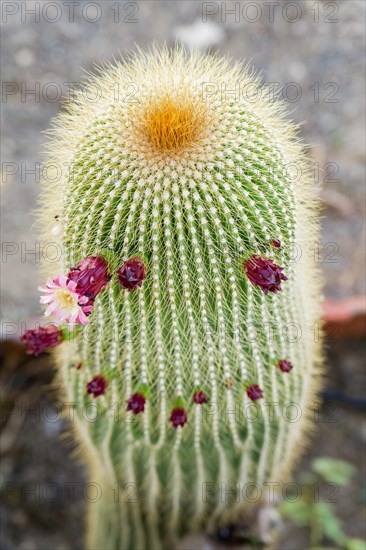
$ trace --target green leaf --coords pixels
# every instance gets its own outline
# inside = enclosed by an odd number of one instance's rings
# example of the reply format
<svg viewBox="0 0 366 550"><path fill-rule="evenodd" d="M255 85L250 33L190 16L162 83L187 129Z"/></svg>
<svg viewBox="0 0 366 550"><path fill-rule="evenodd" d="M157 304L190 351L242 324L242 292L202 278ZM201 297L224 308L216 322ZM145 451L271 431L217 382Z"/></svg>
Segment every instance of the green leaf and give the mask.
<svg viewBox="0 0 366 550"><path fill-rule="evenodd" d="M313 506L313 513L316 515L319 522L320 523L325 536L332 541L333 541L340 545L344 542L345 538L341 525L338 519L335 515L333 509L329 504L325 503L319 503Z"/></svg>
<svg viewBox="0 0 366 550"><path fill-rule="evenodd" d="M296 525L301 526L305 526L309 524L310 518L310 509L304 501L300 500L296 502L283 501L280 505L280 512L286 517L293 521Z"/></svg>
<svg viewBox="0 0 366 550"><path fill-rule="evenodd" d="M351 464L347 462L330 458L325 457L321 457L313 460L312 465L312 469L326 481L335 483L341 486L346 486L349 482L352 476L356 472L356 468Z"/></svg>
<svg viewBox="0 0 366 550"><path fill-rule="evenodd" d="M349 538L345 541L346 545L346 550L366 550L366 541L356 538Z"/></svg>

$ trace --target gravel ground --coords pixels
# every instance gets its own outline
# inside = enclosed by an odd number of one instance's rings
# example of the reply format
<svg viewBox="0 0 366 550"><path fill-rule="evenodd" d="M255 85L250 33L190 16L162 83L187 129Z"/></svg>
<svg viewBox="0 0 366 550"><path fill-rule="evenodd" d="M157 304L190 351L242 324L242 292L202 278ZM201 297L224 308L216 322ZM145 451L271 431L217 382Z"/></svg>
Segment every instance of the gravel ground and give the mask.
<svg viewBox="0 0 366 550"><path fill-rule="evenodd" d="M309 154L314 165L314 185L320 185L324 205L321 242L317 252L325 275L325 295L337 299L364 293L364 154L365 148L364 119L364 84L365 2L349 0L334 2L225 2L209 3L214 14L204 18L204 3L198 1L164 2L159 0L131 2L89 2L82 0L73 4L65 2L32 2L3 2L1 35L3 96L1 105L4 124L1 137L2 167L3 292L2 322L21 323L40 316L37 293L39 253L34 211L39 192L38 169L45 138L42 132L50 127L50 119L62 109L59 94L68 95L71 83L77 83L96 65L138 45L146 47L154 40L172 45L178 38L188 46L207 47L250 62L255 70L260 71L264 81L282 91L294 121L303 122L301 135L311 146ZM8 442L3 479L29 488L31 484L86 479L84 470L71 458L70 447L58 438L67 429L63 423L35 423L28 419ZM6 502L2 549L81 549L83 498L76 498L72 505L60 499L53 505L36 506L30 502L20 508L23 496L16 493L12 502ZM321 425L320 432L302 466L308 464L312 455L326 455L345 458L361 467L360 455L364 439L360 414L347 409L338 426ZM329 359L330 366L337 374L332 383L351 392L360 390L362 351L357 345L344 349L333 344ZM350 535L363 537L359 476L337 507ZM285 539L283 550L306 547L307 535L296 531ZM47 384L52 378L50 363L42 358L31 367L42 373L42 382ZM6 349L3 357L13 365L24 362L17 351ZM51 396L37 391L32 400L44 408ZM31 388L35 377L14 381L17 389ZM228 11L239 4L240 13L236 17ZM36 14L27 13L35 6ZM36 94L26 93L36 88Z"/></svg>

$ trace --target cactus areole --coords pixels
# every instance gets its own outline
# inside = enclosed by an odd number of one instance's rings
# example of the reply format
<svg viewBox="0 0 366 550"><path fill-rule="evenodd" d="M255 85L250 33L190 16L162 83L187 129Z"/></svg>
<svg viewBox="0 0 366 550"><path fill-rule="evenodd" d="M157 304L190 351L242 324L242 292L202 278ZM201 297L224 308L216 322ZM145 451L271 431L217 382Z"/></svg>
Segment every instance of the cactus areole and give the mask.
<svg viewBox="0 0 366 550"><path fill-rule="evenodd" d="M55 121L48 150L48 167L59 167L44 183L41 207L45 241L58 239L64 254L57 265L46 262L42 301L49 321L71 335L59 343L50 339L58 363L65 400L77 403L73 426L82 459L90 467L90 480L100 487L100 498L88 504L87 548L119 549L172 548L185 533L216 529L247 505L251 486L264 492L266 483L285 480L311 426L312 405L320 380L319 338L313 336L319 313L319 276L311 258L311 243L318 238L317 201L313 196L310 174L295 125L286 120L284 105L266 96L255 76L242 65L223 58L154 47L148 53L138 52L126 60L102 68L77 94ZM90 406L97 412L90 420Z"/></svg>

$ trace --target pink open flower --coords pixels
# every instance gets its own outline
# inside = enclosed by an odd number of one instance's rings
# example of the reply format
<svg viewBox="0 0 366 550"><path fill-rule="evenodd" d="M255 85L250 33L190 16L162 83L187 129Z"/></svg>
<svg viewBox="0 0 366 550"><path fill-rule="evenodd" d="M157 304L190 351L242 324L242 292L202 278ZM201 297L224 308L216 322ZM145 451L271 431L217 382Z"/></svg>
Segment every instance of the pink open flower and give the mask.
<svg viewBox="0 0 366 550"><path fill-rule="evenodd" d="M69 324L69 328L72 328L73 323L77 323L85 325L88 323L88 316L92 310L92 306L87 305L88 297L79 295L76 291L77 282L69 280L66 276L57 276L54 280L48 279L45 287L39 287L40 291L46 294L39 299L42 304L48 304L44 315L47 317L53 314L58 324L60 324L65 321Z"/></svg>

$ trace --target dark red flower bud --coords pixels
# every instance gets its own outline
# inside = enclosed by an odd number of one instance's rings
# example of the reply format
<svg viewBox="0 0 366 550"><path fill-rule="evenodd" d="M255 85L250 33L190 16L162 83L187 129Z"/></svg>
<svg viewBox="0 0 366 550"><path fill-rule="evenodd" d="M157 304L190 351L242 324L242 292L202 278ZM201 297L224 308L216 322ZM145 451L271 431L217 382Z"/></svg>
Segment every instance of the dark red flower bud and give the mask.
<svg viewBox="0 0 366 550"><path fill-rule="evenodd" d="M76 364L75 368L78 370L80 370L82 367L82 363L80 362Z"/></svg>
<svg viewBox="0 0 366 550"><path fill-rule="evenodd" d="M169 419L171 421L174 428L178 428L179 426L183 427L187 422L188 418L185 409L180 407L175 407L172 411L171 415Z"/></svg>
<svg viewBox="0 0 366 550"><path fill-rule="evenodd" d="M75 291L81 296L85 296L89 298L87 306L93 305L93 303L98 294L104 289L109 282L111 277L108 271L108 265L102 256L90 256L81 261L76 267L71 268L67 276L71 280L77 283Z"/></svg>
<svg viewBox="0 0 366 550"><path fill-rule="evenodd" d="M146 400L145 396L142 393L136 392L127 400L127 411L131 411L136 415L139 413L144 411L145 404Z"/></svg>
<svg viewBox="0 0 366 550"><path fill-rule="evenodd" d="M277 239L273 239L271 242L272 246L277 249L279 249L281 246L281 241Z"/></svg>
<svg viewBox="0 0 366 550"><path fill-rule="evenodd" d="M100 375L96 375L91 381L87 383L87 394L92 394L94 398L105 394L106 389L108 385L107 381L104 377Z"/></svg>
<svg viewBox="0 0 366 550"><path fill-rule="evenodd" d="M257 384L253 384L249 386L248 386L246 390L248 396L252 401L257 400L263 398L263 391Z"/></svg>
<svg viewBox="0 0 366 550"><path fill-rule="evenodd" d="M282 372L286 373L290 372L293 368L293 366L291 362L285 359L283 359L278 362L278 367Z"/></svg>
<svg viewBox="0 0 366 550"><path fill-rule="evenodd" d="M123 265L117 270L118 276L118 280L122 287L131 291L137 286L141 287L143 281L146 277L146 272L144 262L141 257L134 257L125 261Z"/></svg>
<svg viewBox="0 0 366 550"><path fill-rule="evenodd" d="M26 353L31 354L37 355L48 348L52 348L57 346L63 342L63 336L61 331L57 326L52 325L47 327L39 327L35 329L30 330L26 330L24 334L21 338L21 341L26 344Z"/></svg>
<svg viewBox="0 0 366 550"><path fill-rule="evenodd" d="M251 283L260 287L266 295L269 291L275 293L281 289L281 281L286 281L287 277L282 272L283 268L277 265L271 260L256 255L254 255L246 261L244 265L248 277Z"/></svg>
<svg viewBox="0 0 366 550"><path fill-rule="evenodd" d="M201 391L196 391L193 396L193 401L197 404L202 404L207 403L207 398L205 393L204 392L200 390Z"/></svg>

